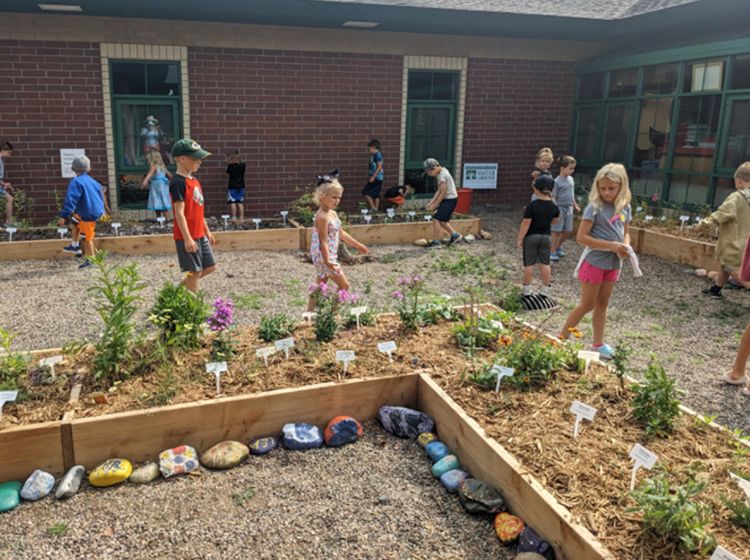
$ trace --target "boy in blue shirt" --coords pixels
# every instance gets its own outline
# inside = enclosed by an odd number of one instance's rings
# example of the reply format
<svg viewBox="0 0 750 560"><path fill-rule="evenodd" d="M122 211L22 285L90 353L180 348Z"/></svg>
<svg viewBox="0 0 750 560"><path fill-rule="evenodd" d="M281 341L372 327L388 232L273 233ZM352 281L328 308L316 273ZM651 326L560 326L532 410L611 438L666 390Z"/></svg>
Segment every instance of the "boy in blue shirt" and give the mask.
<svg viewBox="0 0 750 560"><path fill-rule="evenodd" d="M380 142L374 138L368 144L368 149L371 155L368 171L369 176L368 181L362 192L370 209L375 212L379 209L380 193L384 177L383 168L383 157L380 151Z"/></svg>
<svg viewBox="0 0 750 560"><path fill-rule="evenodd" d="M85 257L93 257L95 253L94 242L96 221L104 214L105 209L102 185L88 175L90 168L90 160L85 156L81 156L74 159L71 166L72 170L76 173L76 177L70 181L57 225L61 227L68 221L72 224L73 238L76 239L80 233L86 237L82 244ZM64 247L63 251L78 253L80 250L75 240L71 245ZM78 268L85 268L91 266L91 261L87 258Z"/></svg>

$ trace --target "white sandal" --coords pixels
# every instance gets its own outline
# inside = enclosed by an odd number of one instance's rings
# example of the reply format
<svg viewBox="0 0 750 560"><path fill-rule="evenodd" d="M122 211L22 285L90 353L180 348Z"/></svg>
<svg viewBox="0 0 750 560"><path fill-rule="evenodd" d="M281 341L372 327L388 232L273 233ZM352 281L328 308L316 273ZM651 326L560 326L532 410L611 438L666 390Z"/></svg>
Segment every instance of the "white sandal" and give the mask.
<svg viewBox="0 0 750 560"><path fill-rule="evenodd" d="M748 383L747 375L744 375L740 378L732 378L728 372L722 377L722 381L728 384L733 385L744 385ZM750 391L747 395L750 396Z"/></svg>
<svg viewBox="0 0 750 560"><path fill-rule="evenodd" d="M744 396L750 397L750 390L746 387L742 389L741 392Z"/></svg>

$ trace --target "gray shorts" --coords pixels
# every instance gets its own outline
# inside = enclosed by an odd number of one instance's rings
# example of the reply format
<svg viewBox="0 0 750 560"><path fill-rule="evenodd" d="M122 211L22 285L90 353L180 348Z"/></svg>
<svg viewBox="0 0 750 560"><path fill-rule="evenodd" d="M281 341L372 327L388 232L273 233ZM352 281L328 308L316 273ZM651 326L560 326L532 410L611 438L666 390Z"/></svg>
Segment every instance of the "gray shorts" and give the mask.
<svg viewBox="0 0 750 560"><path fill-rule="evenodd" d="M532 266L536 264L550 265L551 238L549 235L539 234L532 234L524 238L523 245L523 261L524 267Z"/></svg>
<svg viewBox="0 0 750 560"><path fill-rule="evenodd" d="M197 250L193 253L185 251L185 244L183 240L175 240L179 264L183 272L198 272L216 265L211 246L206 236L196 239Z"/></svg>
<svg viewBox="0 0 750 560"><path fill-rule="evenodd" d="M560 213L557 222L551 225L551 231L559 233L562 232L573 232L573 205L569 206L559 206L559 211Z"/></svg>

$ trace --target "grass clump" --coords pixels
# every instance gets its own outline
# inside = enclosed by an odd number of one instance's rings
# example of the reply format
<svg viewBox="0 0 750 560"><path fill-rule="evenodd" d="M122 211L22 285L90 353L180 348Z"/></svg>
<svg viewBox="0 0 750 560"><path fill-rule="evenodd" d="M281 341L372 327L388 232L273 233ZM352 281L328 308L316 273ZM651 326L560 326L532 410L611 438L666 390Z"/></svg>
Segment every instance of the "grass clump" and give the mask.
<svg viewBox="0 0 750 560"><path fill-rule="evenodd" d="M271 342L291 336L296 325L293 319L287 314L283 312L271 315L263 315L260 320L258 335L260 339L266 342Z"/></svg>

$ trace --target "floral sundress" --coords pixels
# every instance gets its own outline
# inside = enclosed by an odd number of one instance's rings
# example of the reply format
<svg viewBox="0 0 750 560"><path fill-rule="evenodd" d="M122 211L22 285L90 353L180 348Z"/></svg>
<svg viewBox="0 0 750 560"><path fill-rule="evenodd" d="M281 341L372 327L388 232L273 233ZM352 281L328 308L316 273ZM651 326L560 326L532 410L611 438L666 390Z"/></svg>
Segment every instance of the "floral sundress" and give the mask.
<svg viewBox="0 0 750 560"><path fill-rule="evenodd" d="M341 271L335 271L324 264L321 251L320 238L317 227L313 229L310 251L313 264L315 266L317 276L322 279L331 276L339 275ZM340 238L341 223L337 215L334 220L329 220L327 230L327 243L330 260L333 263L338 264L338 249Z"/></svg>

